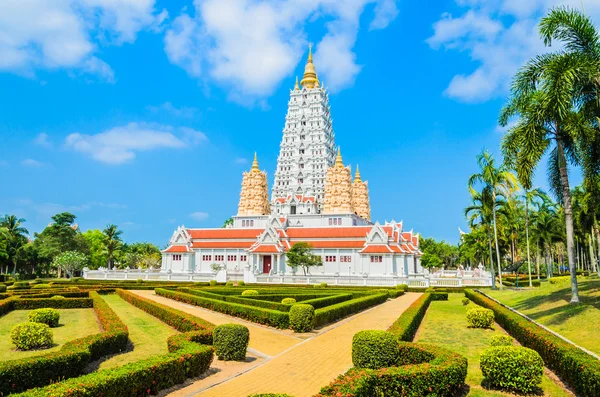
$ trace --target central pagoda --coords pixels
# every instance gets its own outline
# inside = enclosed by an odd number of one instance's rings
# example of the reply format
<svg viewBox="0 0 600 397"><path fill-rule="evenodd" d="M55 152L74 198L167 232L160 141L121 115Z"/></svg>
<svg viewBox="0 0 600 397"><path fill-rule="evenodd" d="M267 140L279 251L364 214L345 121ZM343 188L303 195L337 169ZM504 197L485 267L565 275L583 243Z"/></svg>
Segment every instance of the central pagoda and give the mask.
<svg viewBox="0 0 600 397"><path fill-rule="evenodd" d="M310 48L303 78L299 86L297 78L295 88L290 91L290 98L280 148L274 183L272 188L271 213L282 216L289 215L320 214L323 208L327 170L334 165L336 154L330 107L327 92L318 78L313 61L311 46Z"/></svg>

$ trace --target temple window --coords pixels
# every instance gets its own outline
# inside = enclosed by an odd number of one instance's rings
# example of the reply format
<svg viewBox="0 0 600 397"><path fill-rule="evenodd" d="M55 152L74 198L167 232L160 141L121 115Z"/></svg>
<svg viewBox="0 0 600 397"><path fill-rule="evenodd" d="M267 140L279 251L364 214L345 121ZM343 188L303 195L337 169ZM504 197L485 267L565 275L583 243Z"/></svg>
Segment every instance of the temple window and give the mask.
<svg viewBox="0 0 600 397"><path fill-rule="evenodd" d="M175 254L171 257L173 257L173 261L181 261L182 257L182 255L180 254Z"/></svg>
<svg viewBox="0 0 600 397"><path fill-rule="evenodd" d="M341 255L340 258L340 262L351 262L351 256L349 255Z"/></svg>
<svg viewBox="0 0 600 397"><path fill-rule="evenodd" d="M336 262L336 256L325 256L325 262Z"/></svg>
<svg viewBox="0 0 600 397"><path fill-rule="evenodd" d="M228 261L236 261L237 259L237 255L228 255L227 258Z"/></svg>
<svg viewBox="0 0 600 397"><path fill-rule="evenodd" d="M203 255L202 257L202 261L210 261L212 260L212 256L210 255Z"/></svg>
<svg viewBox="0 0 600 397"><path fill-rule="evenodd" d="M246 220L242 220L242 227L245 227L246 225Z"/></svg>
<svg viewBox="0 0 600 397"><path fill-rule="evenodd" d="M382 258L384 258L380 255L378 256L370 256L370 261L373 263L382 263Z"/></svg>
<svg viewBox="0 0 600 397"><path fill-rule="evenodd" d="M247 261L247 256L245 255L240 255L240 261L244 262Z"/></svg>

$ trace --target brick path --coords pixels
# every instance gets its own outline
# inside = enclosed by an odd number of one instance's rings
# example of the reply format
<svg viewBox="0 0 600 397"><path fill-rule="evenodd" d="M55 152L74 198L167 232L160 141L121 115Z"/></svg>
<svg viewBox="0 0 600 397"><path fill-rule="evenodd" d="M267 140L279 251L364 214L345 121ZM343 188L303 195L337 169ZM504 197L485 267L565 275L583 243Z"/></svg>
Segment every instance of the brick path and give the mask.
<svg viewBox="0 0 600 397"><path fill-rule="evenodd" d="M409 293L336 323L309 339L303 341L280 331L243 322L250 330L250 347L259 352L279 350L280 352L263 364L227 381L191 395L206 397L245 397L254 393L287 393L296 397L308 397L318 393L321 387L326 385L352 366L351 351L351 341L356 332L367 329L387 329L411 303L420 296L416 293ZM153 295L153 291L134 291L143 296L199 316L216 324L228 322L239 322L230 317ZM286 345L290 345L287 349L281 350Z"/></svg>

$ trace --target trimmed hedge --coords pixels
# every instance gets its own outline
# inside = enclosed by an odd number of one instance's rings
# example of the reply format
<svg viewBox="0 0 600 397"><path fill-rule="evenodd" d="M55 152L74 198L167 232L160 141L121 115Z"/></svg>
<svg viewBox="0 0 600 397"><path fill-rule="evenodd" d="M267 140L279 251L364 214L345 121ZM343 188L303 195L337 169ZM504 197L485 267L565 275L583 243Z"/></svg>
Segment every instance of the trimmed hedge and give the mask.
<svg viewBox="0 0 600 397"><path fill-rule="evenodd" d="M399 352L398 341L392 333L380 330L364 330L355 334L352 341L352 360L355 368L359 368L378 369L397 365L399 357Z"/></svg>
<svg viewBox="0 0 600 397"><path fill-rule="evenodd" d="M512 346L514 345L513 340L514 339L509 336L505 335L493 335L490 339L490 346L494 347L503 346Z"/></svg>
<svg viewBox="0 0 600 397"><path fill-rule="evenodd" d="M477 306L468 309L466 313L467 320L470 326L474 328L489 328L493 325L494 321L494 313L492 310Z"/></svg>
<svg viewBox="0 0 600 397"><path fill-rule="evenodd" d="M289 317L288 313L275 310L265 309L252 306L222 301L170 290L158 288L155 291L157 295L163 296L168 298L202 307L219 312L250 320L251 321L280 328L289 328Z"/></svg>
<svg viewBox="0 0 600 397"><path fill-rule="evenodd" d="M528 347L538 352L548 367L556 372L564 382L576 391L578 395L589 396L600 396L600 361L574 346L566 342L540 327L481 294L467 289L464 294L475 303L494 311L496 322L525 347Z"/></svg>
<svg viewBox="0 0 600 397"><path fill-rule="evenodd" d="M48 324L33 322L29 322L27 323L22 323L14 325L11 329L10 336L13 344L20 350L29 350L43 348L49 348L53 343L53 333Z"/></svg>
<svg viewBox="0 0 600 397"><path fill-rule="evenodd" d="M249 329L243 325L237 324L223 324L214 328L213 333L213 342L215 349L215 353L220 360L244 361L246 357L246 353L249 341Z"/></svg>
<svg viewBox="0 0 600 397"><path fill-rule="evenodd" d="M281 302L282 304L287 305L291 305L296 303L296 299L292 298L283 298Z"/></svg>
<svg viewBox="0 0 600 397"><path fill-rule="evenodd" d="M253 296L258 295L258 291L254 290L244 290L241 295L244 296Z"/></svg>
<svg viewBox="0 0 600 397"><path fill-rule="evenodd" d="M6 285L2 284L0 284L0 293L4 293L8 290L7 289Z"/></svg>
<svg viewBox="0 0 600 397"><path fill-rule="evenodd" d="M485 382L494 387L521 393L530 393L536 391L542 382L542 376L544 372L544 362L537 352L529 348L518 346L498 346L487 348L481 353L480 360L480 367L483 374Z"/></svg>
<svg viewBox="0 0 600 397"><path fill-rule="evenodd" d="M364 297L354 299L329 306L315 310L313 326L318 327L323 325L340 319L347 316L361 311L372 306L385 302L388 298L388 294L380 293L378 294L368 295ZM296 307L298 305L294 305L292 308Z"/></svg>
<svg viewBox="0 0 600 397"><path fill-rule="evenodd" d="M402 314L388 329L388 331L394 334L399 340L408 342L412 341L423 319L431 301L432 301L432 297L430 293L425 293L410 305Z"/></svg>
<svg viewBox="0 0 600 397"><path fill-rule="evenodd" d="M333 396L338 397L409 396L431 396L448 397L456 395L462 389L467 372L467 359L457 354L436 346L403 342L399 342L400 356L404 358L402 366L384 368L376 370L353 368L341 375L330 385L322 388L320 392L315 397Z"/></svg>
<svg viewBox="0 0 600 397"><path fill-rule="evenodd" d="M296 304L291 307L289 314L290 327L296 332L309 332L312 330L315 313L314 308L310 305L299 303L301 304Z"/></svg>
<svg viewBox="0 0 600 397"><path fill-rule="evenodd" d="M28 318L29 322L46 324L50 327L57 327L59 323L60 313L56 309L48 308L43 308L41 309L37 309L32 311L28 313Z"/></svg>
<svg viewBox="0 0 600 397"><path fill-rule="evenodd" d="M340 294L338 295L328 296L305 300L300 303L306 304L310 304L314 309L318 309L329 306L339 303L351 300L353 296L350 294Z"/></svg>
<svg viewBox="0 0 600 397"><path fill-rule="evenodd" d="M94 361L103 356L120 352L126 349L128 338L127 328L101 297L95 292L90 292L90 299L93 303L93 307L104 332L73 340L67 343L58 351L39 356L0 362L0 394L4 395L25 390L29 388L43 386L61 380L79 376L89 362ZM0 304L7 303L14 308L22 299L9 298ZM52 301L56 302L62 302L69 299ZM42 299L38 301L51 301Z"/></svg>
<svg viewBox="0 0 600 397"><path fill-rule="evenodd" d="M42 308L67 309L76 308L91 308L95 305L91 298L71 298L58 300L50 298L33 299L25 298L21 298L14 301L14 310L28 310Z"/></svg>

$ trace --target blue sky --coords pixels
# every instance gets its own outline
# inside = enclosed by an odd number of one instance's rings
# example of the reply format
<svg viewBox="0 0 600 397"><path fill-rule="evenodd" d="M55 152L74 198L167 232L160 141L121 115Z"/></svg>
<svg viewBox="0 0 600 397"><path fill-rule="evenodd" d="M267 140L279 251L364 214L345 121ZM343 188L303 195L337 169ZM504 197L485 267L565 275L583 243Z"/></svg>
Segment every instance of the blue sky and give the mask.
<svg viewBox="0 0 600 397"><path fill-rule="evenodd" d="M506 97L512 74L528 57L546 50L537 37L535 26L547 8L559 4L581 5L581 1L539 0L444 0L429 2L382 0L291 0L287 1L161 0L86 0L41 3L30 0L1 2L0 16L0 213L13 213L26 219L30 231L40 231L57 211L74 212L83 231L116 222L123 230L126 241L150 241L163 247L178 224L190 227L218 227L237 210L241 177L255 150L272 183L290 88L303 70L308 42L314 42L316 71L329 90L337 144L341 146L345 164L359 164L363 178L369 181L373 219L380 220L403 220L405 227L435 238L458 241L458 227L466 228L462 212L469 199L465 180L476 171L475 156L485 147L498 154L502 130L497 127L497 115ZM587 0L584 7L592 17L600 16L600 2ZM544 169L539 170L536 184L546 186ZM581 180L575 170L572 182Z"/></svg>

